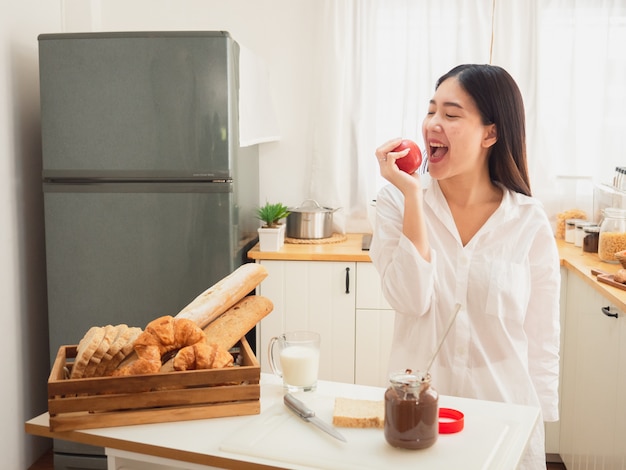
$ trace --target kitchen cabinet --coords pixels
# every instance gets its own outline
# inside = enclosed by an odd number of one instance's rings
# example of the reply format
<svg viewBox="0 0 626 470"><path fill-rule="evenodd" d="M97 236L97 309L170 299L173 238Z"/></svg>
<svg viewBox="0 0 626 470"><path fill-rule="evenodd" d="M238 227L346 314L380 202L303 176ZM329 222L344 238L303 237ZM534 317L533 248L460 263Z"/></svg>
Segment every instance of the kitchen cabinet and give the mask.
<svg viewBox="0 0 626 470"><path fill-rule="evenodd" d="M257 325L257 355L263 372L271 372L268 360L267 348L271 338L287 331L300 330L310 330L319 332L321 336L320 365L319 379L341 382L354 383L355 343L355 289L356 263L340 261L296 261L260 260L259 262L268 270L268 277L259 285L258 294L268 297L274 304L274 310Z"/></svg>
<svg viewBox="0 0 626 470"><path fill-rule="evenodd" d="M355 383L363 385L369 385L381 387L388 387L388 360L391 350L395 312L384 298L380 284L380 276L372 263L358 262L357 266L356 287L355 373Z"/></svg>
<svg viewBox="0 0 626 470"><path fill-rule="evenodd" d="M565 297L567 315L565 321L564 343L562 347L563 361L561 399L560 453L568 470L595 468L611 470L626 469L626 430L624 421L626 414L626 383L624 371L626 367L626 316L578 275L569 272ZM618 314L617 318L605 315L601 310L608 307L610 314Z"/></svg>
<svg viewBox="0 0 626 470"><path fill-rule="evenodd" d="M208 470L221 468L216 467L178 461L170 459L132 452L120 450L112 448L106 448L108 470Z"/></svg>
<svg viewBox="0 0 626 470"><path fill-rule="evenodd" d="M257 354L263 372L270 372L267 349L271 337L286 331L308 329L320 332L322 339L320 365L320 379L384 387L388 384L387 368L393 333L394 312L383 297L378 273L370 262L339 262L259 260L268 269L268 276L259 287L259 293L271 299L274 304L274 311L259 323L257 334Z"/></svg>

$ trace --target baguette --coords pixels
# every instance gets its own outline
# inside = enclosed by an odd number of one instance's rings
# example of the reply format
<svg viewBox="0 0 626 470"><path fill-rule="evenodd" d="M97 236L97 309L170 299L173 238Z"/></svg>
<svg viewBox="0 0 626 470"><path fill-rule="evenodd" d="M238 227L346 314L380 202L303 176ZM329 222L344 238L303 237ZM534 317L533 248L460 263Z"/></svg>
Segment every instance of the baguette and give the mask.
<svg viewBox="0 0 626 470"><path fill-rule="evenodd" d="M204 329L208 343L215 343L221 348L228 350L232 347L262 319L270 313L273 309L273 303L268 298L258 295L254 295L245 297L232 307L217 318L207 326Z"/></svg>
<svg viewBox="0 0 626 470"><path fill-rule="evenodd" d="M246 263L196 297L193 301L177 314L175 318L186 318L195 322L202 330L214 320L233 306L245 296L255 289L258 284L269 275L264 266L254 263Z"/></svg>
<svg viewBox="0 0 626 470"><path fill-rule="evenodd" d="M353 399L340 397L336 397L333 414L333 425L340 427L357 428L384 428L384 402L381 400L378 401Z"/></svg>

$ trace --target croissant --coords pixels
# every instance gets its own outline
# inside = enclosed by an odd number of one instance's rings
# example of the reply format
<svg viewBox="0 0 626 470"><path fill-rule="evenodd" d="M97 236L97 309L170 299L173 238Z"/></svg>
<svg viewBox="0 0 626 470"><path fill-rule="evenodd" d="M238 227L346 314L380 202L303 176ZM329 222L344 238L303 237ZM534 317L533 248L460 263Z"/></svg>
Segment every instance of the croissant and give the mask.
<svg viewBox="0 0 626 470"><path fill-rule="evenodd" d="M199 369L209 369L229 367L233 365L234 358L228 351L214 343L208 343L203 341L180 349L174 358L173 364L174 370L181 371Z"/></svg>
<svg viewBox="0 0 626 470"><path fill-rule="evenodd" d="M162 316L149 323L141 334L136 339L133 347L138 357L136 361L117 370L112 375L117 376L122 376L154 373L159 372L162 364L161 357L167 353L204 341L206 337L205 333L191 320L183 318L175 318L171 316Z"/></svg>

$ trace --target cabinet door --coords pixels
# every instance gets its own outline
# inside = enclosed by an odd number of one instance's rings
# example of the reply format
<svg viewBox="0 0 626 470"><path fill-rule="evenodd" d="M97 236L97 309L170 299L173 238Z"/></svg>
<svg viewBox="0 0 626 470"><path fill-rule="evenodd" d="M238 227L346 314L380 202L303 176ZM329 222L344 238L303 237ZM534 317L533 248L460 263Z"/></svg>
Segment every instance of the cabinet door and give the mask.
<svg viewBox="0 0 626 470"><path fill-rule="evenodd" d="M619 312L618 323L620 341L618 370L616 371L617 389L617 406L615 413L617 420L615 435L615 449L616 455L615 464L615 468L622 470L626 470L626 376L626 312Z"/></svg>
<svg viewBox="0 0 626 470"><path fill-rule="evenodd" d="M623 395L618 398L617 387L619 372L618 362L620 325L624 323L623 312L618 319L603 315L602 308L609 306L609 302L577 275L569 275L567 283L565 331L563 353L562 405L560 451L568 470L593 468L612 469L625 468L617 462L617 451L622 452L623 442L616 442L616 433L618 422L625 415L616 413L619 401L623 401Z"/></svg>
<svg viewBox="0 0 626 470"><path fill-rule="evenodd" d="M387 387L389 383L387 367L393 338L394 310L357 309L356 314L355 384L383 387Z"/></svg>
<svg viewBox="0 0 626 470"><path fill-rule="evenodd" d="M267 358L267 349L269 341L272 337L287 331L300 330L310 330L319 332L321 336L320 371L319 379L354 383L355 290L356 262L288 261L263 260L259 262L266 267L269 274L259 287L260 294L269 298L274 304L274 310L260 322L257 331L257 354L263 372L271 372Z"/></svg>
<svg viewBox="0 0 626 470"><path fill-rule="evenodd" d="M388 383L388 363L393 337L393 328L395 312L391 308L382 294L379 275L372 263L357 263L356 333L355 366L355 383L359 384L386 387Z"/></svg>

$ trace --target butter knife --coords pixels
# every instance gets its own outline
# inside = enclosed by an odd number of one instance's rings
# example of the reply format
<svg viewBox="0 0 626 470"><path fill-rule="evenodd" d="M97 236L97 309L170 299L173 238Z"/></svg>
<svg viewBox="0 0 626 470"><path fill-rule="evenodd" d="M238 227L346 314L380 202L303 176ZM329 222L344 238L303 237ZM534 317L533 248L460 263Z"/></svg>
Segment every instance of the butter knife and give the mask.
<svg viewBox="0 0 626 470"><path fill-rule="evenodd" d="M347 442L345 437L333 427L316 416L314 411L310 409L301 401L288 392L284 397L284 402L286 406L297 414L302 419L313 424L330 435L344 442Z"/></svg>

